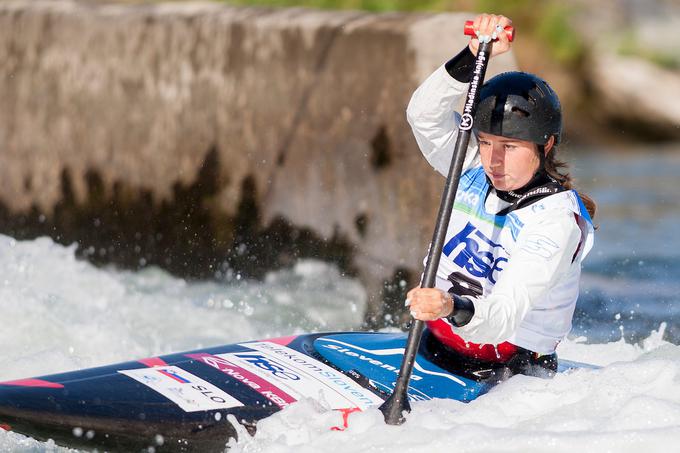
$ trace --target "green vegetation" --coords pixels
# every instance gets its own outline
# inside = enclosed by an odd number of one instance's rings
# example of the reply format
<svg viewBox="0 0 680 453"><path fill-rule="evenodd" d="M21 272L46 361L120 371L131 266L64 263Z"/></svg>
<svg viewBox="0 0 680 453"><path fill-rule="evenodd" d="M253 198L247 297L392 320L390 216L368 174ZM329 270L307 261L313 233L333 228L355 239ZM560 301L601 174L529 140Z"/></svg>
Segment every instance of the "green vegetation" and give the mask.
<svg viewBox="0 0 680 453"><path fill-rule="evenodd" d="M624 34L619 44L618 53L623 56L630 56L644 59L662 68L672 70L680 70L680 57L656 50L645 48L639 45L637 38L633 32L629 31Z"/></svg>
<svg viewBox="0 0 680 453"><path fill-rule="evenodd" d="M570 65L577 64L584 58L586 51L586 47L580 35L571 26L568 21L573 13L567 6L559 3L546 3L544 5L544 11L536 28L536 33L537 37L545 41L553 53L553 56L558 62Z"/></svg>
<svg viewBox="0 0 680 453"><path fill-rule="evenodd" d="M494 0L477 0L475 10L480 11L491 11L497 14L502 14L512 18L517 27L524 33L528 32L532 38L544 43L551 52L551 57L561 64L572 66L578 65L582 60L586 52L585 44L579 34L574 30L569 21L576 11L571 7L561 2L553 0L547 0L538 2L534 0L516 0L512 1Z"/></svg>
<svg viewBox="0 0 680 453"><path fill-rule="evenodd" d="M291 7L296 6L329 9L353 9L377 12L394 11L441 11L446 10L455 2L444 0L420 0L416 1L412 0L226 0L227 3L238 5L257 5L281 7Z"/></svg>
<svg viewBox="0 0 680 453"><path fill-rule="evenodd" d="M365 0L223 0L233 5L253 5L283 7L309 7L327 9L355 9L375 12L398 11L460 11L477 12L484 11L502 14L512 18L517 27L529 33L531 37L544 42L557 63L567 65L578 65L585 53L585 47L580 37L569 24L569 20L574 11L558 0L544 0L539 2L533 0Z"/></svg>

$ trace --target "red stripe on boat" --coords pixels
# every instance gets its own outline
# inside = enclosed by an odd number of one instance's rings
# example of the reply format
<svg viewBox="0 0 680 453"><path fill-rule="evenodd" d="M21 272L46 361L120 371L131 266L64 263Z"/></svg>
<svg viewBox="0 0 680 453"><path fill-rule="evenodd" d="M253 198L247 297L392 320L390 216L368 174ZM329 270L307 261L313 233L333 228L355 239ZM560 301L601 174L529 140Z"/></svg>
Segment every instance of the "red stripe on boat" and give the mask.
<svg viewBox="0 0 680 453"><path fill-rule="evenodd" d="M203 353L197 354L188 354L187 357L201 361L206 364L221 371L236 380L250 387L281 408L284 408L297 401L294 397L284 391L265 379L251 372L224 358Z"/></svg>
<svg viewBox="0 0 680 453"><path fill-rule="evenodd" d="M0 430L11 431L11 426L7 424L0 424Z"/></svg>
<svg viewBox="0 0 680 453"><path fill-rule="evenodd" d="M289 336L270 339L264 340L262 341L266 341L278 344L283 346L287 346L288 345L299 336L297 335L292 335L294 336Z"/></svg>
<svg viewBox="0 0 680 453"><path fill-rule="evenodd" d="M0 385L15 386L29 387L52 388L61 388L65 387L62 384L50 382L44 380L38 379L23 379L19 380L15 380L0 383Z"/></svg>
<svg viewBox="0 0 680 453"><path fill-rule="evenodd" d="M166 366L168 365L164 360L158 357L150 357L152 358L147 358L139 360L137 361L149 367L153 367Z"/></svg>

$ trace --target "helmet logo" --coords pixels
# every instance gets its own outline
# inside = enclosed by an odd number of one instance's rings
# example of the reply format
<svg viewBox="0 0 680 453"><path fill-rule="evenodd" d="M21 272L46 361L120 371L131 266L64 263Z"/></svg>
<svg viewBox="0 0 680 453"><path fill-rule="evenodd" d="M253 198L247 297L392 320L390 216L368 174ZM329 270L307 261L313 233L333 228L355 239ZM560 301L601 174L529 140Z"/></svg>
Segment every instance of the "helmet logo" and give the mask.
<svg viewBox="0 0 680 453"><path fill-rule="evenodd" d="M459 129L464 131L469 130L472 128L473 123L473 119L472 115L468 113L464 113L461 118Z"/></svg>

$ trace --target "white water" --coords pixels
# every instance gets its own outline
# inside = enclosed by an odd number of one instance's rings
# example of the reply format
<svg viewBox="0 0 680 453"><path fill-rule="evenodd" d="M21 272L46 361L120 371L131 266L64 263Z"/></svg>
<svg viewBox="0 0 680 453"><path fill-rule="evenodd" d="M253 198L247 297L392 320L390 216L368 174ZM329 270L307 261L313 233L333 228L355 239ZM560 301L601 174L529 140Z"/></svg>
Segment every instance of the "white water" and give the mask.
<svg viewBox="0 0 680 453"><path fill-rule="evenodd" d="M74 248L62 247L48 239L20 242L0 235L0 381L47 374L224 343L317 330L344 330L360 325L366 297L362 288L354 281L341 277L335 268L313 261L303 262L291 270L270 274L264 283L240 282L236 284L188 283L155 269L136 273L97 268L74 258ZM350 429L340 433L329 428L341 424L341 417L311 401L299 403L262 422L254 439L244 433L230 451L247 453L260 452L498 452L673 452L680 441L680 347L663 341L663 327L638 346L621 341L605 344L587 344L583 338L566 341L558 351L562 357L603 365L601 370L582 370L548 380L517 376L470 404L441 400L415 403L405 426L385 426L378 410L350 415ZM40 452L69 450L0 430L0 451Z"/></svg>

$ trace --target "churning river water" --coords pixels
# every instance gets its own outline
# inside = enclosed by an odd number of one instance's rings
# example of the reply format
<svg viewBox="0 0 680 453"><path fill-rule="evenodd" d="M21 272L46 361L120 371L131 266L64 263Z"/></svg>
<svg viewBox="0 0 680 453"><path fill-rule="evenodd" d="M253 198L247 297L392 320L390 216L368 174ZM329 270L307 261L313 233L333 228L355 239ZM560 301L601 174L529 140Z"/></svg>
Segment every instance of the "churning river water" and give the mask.
<svg viewBox="0 0 680 453"><path fill-rule="evenodd" d="M516 376L470 404L441 400L415 403L406 423L400 427L386 426L379 411L371 410L350 416L350 428L342 433L328 429L341 423L340 416L311 401L298 403L261 423L254 439L244 433L229 451L244 452L518 452L672 452L680 442L680 220L680 152L657 153L650 149L614 155L593 152L573 159L574 171L583 189L599 202L598 229L595 247L586 261L573 333L557 350L562 357L605 366L597 370L581 370L549 380ZM300 261L294 268L270 273L263 282L187 282L152 268L137 272L95 267L75 258L74 247L63 247L46 238L24 242L0 235L0 381L52 373L243 340L313 331L357 329L362 321L367 293L356 281L342 277L335 267L316 261ZM68 451L54 445L0 430L0 451L39 452Z"/></svg>

